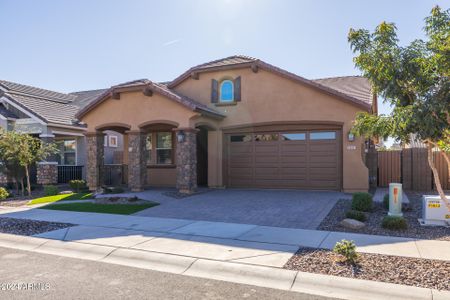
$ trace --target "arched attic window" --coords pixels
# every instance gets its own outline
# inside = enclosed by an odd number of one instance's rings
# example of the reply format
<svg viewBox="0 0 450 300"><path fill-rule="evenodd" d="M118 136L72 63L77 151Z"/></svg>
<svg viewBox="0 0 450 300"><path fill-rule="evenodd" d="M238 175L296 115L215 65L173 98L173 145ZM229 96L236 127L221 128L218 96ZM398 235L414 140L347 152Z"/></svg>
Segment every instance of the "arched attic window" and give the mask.
<svg viewBox="0 0 450 300"><path fill-rule="evenodd" d="M220 102L233 102L234 100L234 84L232 80L224 80L220 83L220 87L219 98Z"/></svg>

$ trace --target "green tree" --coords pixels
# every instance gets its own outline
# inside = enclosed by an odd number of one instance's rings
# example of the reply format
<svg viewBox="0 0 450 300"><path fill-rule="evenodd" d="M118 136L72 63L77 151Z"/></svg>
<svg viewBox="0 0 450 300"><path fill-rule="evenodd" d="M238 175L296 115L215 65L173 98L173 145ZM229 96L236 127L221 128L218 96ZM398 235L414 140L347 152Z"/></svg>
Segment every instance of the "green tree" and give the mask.
<svg viewBox="0 0 450 300"><path fill-rule="evenodd" d="M37 138L35 138L30 135L11 131L10 132L0 131L0 156L2 161L6 162L6 167L11 166L19 166L23 168L27 182L27 191L29 196L31 196L31 188L29 170L30 170L30 166L40 161L45 160L48 156L57 152L58 151L56 145L52 143L43 143ZM22 181L22 192L23 190L23 179Z"/></svg>
<svg viewBox="0 0 450 300"><path fill-rule="evenodd" d="M425 18L425 25L426 41L418 39L405 46L399 46L395 24L384 22L377 26L373 34L364 29L355 30L350 28L348 39L352 49L357 55L354 59L355 64L371 82L375 92L383 98L394 107L392 114L376 116L366 113L358 114L352 131L357 135L368 137L393 137L397 140L408 144L413 133L427 145L428 153L428 161L434 177L436 186L440 196L450 209L450 204L445 196L433 158L433 148L437 147L443 149L444 145L448 145L450 128L450 83L449 79L450 63L450 10L443 10L437 6L432 9L429 17Z"/></svg>

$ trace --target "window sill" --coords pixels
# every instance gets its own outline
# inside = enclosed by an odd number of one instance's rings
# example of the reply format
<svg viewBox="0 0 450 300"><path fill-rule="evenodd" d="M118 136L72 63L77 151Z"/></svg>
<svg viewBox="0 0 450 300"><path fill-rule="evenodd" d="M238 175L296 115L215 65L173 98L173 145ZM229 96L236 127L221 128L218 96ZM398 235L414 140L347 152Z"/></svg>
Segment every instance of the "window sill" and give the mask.
<svg viewBox="0 0 450 300"><path fill-rule="evenodd" d="M169 169L176 168L176 165L172 164L150 164L152 165L147 165L147 168L152 169Z"/></svg>
<svg viewBox="0 0 450 300"><path fill-rule="evenodd" d="M215 103L215 106L233 106L237 105L237 102L235 101L231 102L221 102Z"/></svg>

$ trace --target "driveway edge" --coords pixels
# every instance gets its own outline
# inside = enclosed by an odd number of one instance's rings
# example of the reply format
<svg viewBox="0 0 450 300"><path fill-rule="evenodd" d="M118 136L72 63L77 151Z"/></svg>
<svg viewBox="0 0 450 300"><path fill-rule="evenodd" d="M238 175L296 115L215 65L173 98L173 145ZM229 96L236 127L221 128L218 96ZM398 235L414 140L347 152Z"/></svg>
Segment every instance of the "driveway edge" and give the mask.
<svg viewBox="0 0 450 300"><path fill-rule="evenodd" d="M440 299L450 299L450 292L389 283L356 279L288 270L278 268L245 264L241 263L220 261L146 251L113 247L86 245L75 242L65 242L48 239L0 233L0 246L2 247L96 261L164 272L251 285L304 293L311 295L333 297L344 299L425 299L433 300Z"/></svg>

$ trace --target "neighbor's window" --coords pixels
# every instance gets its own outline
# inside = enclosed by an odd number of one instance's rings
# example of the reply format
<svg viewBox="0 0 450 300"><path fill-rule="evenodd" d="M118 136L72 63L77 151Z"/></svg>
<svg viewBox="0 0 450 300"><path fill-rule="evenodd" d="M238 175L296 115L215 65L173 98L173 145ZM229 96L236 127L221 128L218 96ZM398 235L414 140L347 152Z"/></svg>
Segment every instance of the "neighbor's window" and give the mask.
<svg viewBox="0 0 450 300"><path fill-rule="evenodd" d="M305 140L306 138L306 134L304 133L282 133L281 136L283 141L290 141Z"/></svg>
<svg viewBox="0 0 450 300"><path fill-rule="evenodd" d="M156 163L159 164L172 164L172 132L157 132L156 135Z"/></svg>
<svg viewBox="0 0 450 300"><path fill-rule="evenodd" d="M118 137L115 135L110 135L109 138L109 146L112 147L116 147L114 148L118 147Z"/></svg>
<svg viewBox="0 0 450 300"><path fill-rule="evenodd" d="M59 151L57 154L58 159L58 163L61 165L76 165L76 141L74 140L63 140L59 141L55 141L57 146Z"/></svg>
<svg viewBox="0 0 450 300"><path fill-rule="evenodd" d="M313 140L329 140L336 139L336 132L311 132L310 135L310 139Z"/></svg>
<svg viewBox="0 0 450 300"><path fill-rule="evenodd" d="M219 98L221 102L233 102L234 100L234 86L232 81L230 80L225 80L221 82L220 89L220 98Z"/></svg>

